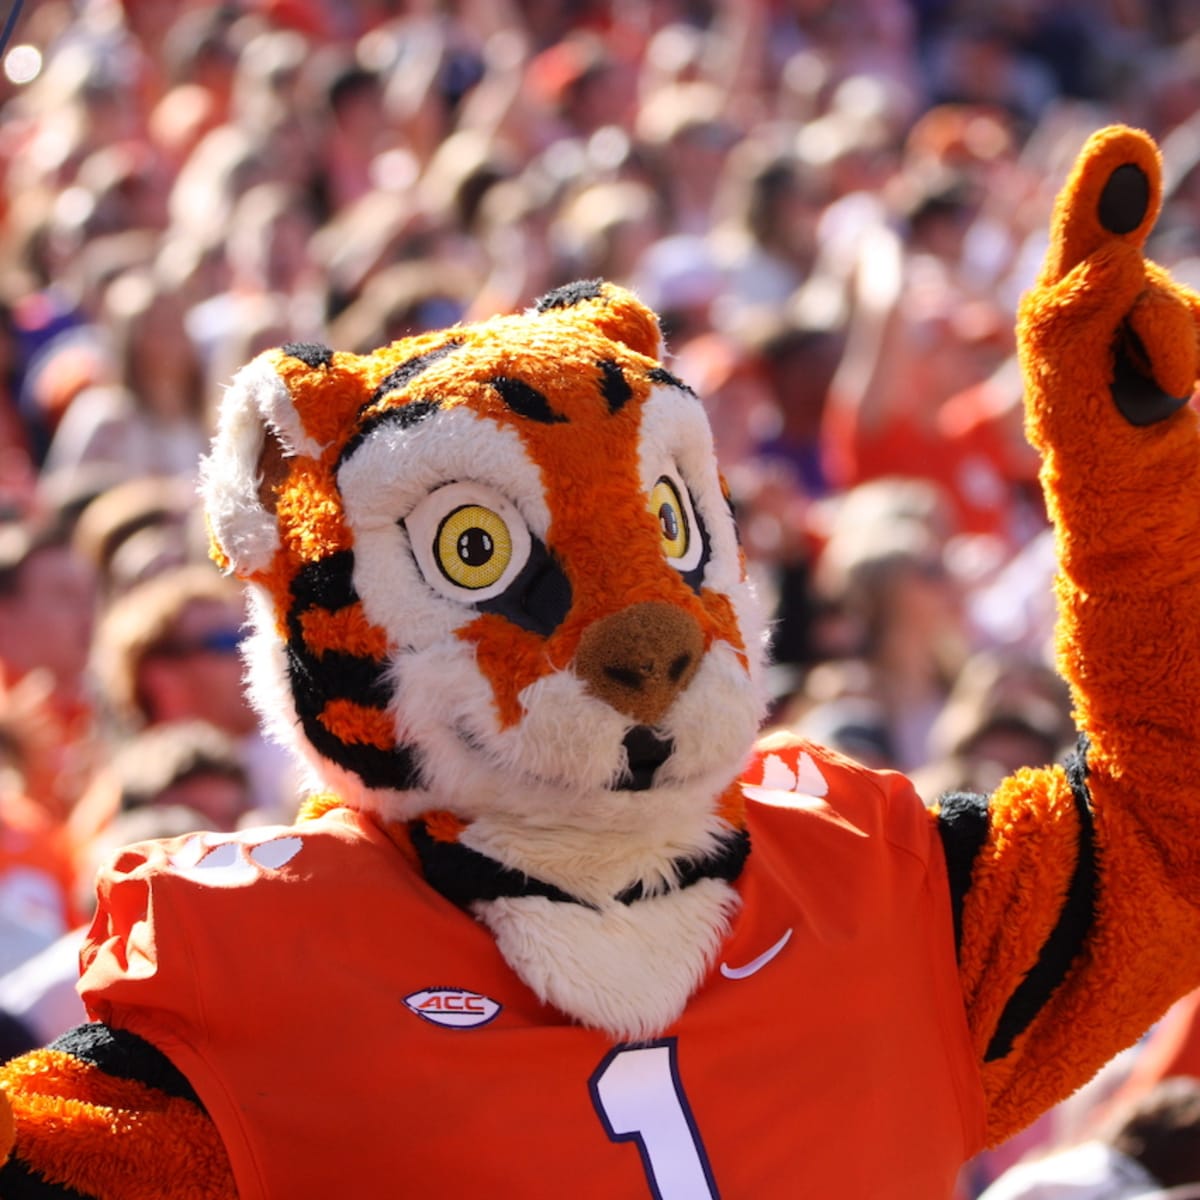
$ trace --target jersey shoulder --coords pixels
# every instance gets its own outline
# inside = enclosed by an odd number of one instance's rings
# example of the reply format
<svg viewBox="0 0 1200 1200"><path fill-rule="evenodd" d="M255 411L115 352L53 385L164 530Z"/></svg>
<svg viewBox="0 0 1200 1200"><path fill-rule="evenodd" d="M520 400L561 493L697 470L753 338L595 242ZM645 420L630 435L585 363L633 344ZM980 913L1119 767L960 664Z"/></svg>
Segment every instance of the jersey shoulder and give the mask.
<svg viewBox="0 0 1200 1200"><path fill-rule="evenodd" d="M384 832L358 814L341 808L293 826L272 826L223 833L206 832L135 844L120 850L97 876L97 908L81 953L81 994L93 1019L114 1021L118 1010L128 1008L175 1014L183 1025L200 1018L213 991L212 981L237 971L237 963L272 959L291 930L313 926L318 915L321 928L335 927L368 892L408 873L407 863Z"/></svg>
<svg viewBox="0 0 1200 1200"><path fill-rule="evenodd" d="M924 861L929 857L935 835L935 821L909 780L897 771L870 769L836 752L786 731L775 731L759 740L740 781L747 804L747 819L756 842L762 837L808 838L815 828L839 830L844 834L912 854Z"/></svg>

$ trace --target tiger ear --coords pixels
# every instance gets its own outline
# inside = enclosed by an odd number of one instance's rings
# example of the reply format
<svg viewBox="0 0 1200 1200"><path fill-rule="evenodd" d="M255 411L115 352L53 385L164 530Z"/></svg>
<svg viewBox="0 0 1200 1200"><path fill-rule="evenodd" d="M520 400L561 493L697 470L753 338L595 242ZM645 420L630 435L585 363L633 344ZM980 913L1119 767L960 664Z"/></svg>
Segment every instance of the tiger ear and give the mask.
<svg viewBox="0 0 1200 1200"><path fill-rule="evenodd" d="M577 322L599 331L606 337L650 358L659 359L663 349L662 331L656 314L626 289L606 281L595 279L578 281L559 288L541 297L535 307L537 314L554 314L555 318L568 323Z"/></svg>
<svg viewBox="0 0 1200 1200"><path fill-rule="evenodd" d="M222 400L212 448L201 467L201 491L213 545L213 556L221 565L242 579L266 570L281 544L275 513L276 488L287 473L287 460L300 456L319 457L323 447L307 434L287 382L280 369L283 350L265 351L236 374Z"/></svg>

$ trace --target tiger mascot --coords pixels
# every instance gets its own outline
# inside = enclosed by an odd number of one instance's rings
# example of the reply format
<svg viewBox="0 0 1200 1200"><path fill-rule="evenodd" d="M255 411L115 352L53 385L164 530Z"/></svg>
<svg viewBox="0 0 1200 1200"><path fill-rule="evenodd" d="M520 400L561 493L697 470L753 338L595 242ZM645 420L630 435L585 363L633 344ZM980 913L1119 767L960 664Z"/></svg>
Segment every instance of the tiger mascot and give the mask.
<svg viewBox="0 0 1200 1200"><path fill-rule="evenodd" d="M363 357L298 343L262 355L239 373L227 396L203 484L218 562L248 583L255 607L250 682L260 712L309 765L314 788L294 826L195 836L125 848L103 873L80 986L94 1021L7 1065L3 1196L96 1200L425 1196L932 1200L950 1195L960 1163L1069 1094L1200 980L1200 435L1187 399L1197 378L1199 301L1141 255L1161 200L1159 153L1144 134L1114 127L1091 138L1057 204L1047 264L1018 317L1029 421L1058 538L1061 666L1074 688L1081 742L1066 767L1019 771L988 797L953 794L929 811L907 783L787 736L754 741L763 713L763 623L750 591L700 400L662 365L657 318L619 287L587 281L552 292L528 313L405 340Z"/></svg>

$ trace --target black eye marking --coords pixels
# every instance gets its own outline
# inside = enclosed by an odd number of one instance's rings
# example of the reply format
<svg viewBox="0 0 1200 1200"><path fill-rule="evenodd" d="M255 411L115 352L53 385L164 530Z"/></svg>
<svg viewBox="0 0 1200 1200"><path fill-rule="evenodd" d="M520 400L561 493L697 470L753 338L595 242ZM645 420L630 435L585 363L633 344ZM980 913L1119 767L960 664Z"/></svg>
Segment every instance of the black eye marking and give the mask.
<svg viewBox="0 0 1200 1200"><path fill-rule="evenodd" d="M733 526L735 537L740 547L742 543L740 529L738 523L738 518L737 505L731 493L727 491L723 491L723 496L729 516Z"/></svg>
<svg viewBox="0 0 1200 1200"><path fill-rule="evenodd" d="M615 414L620 411L633 395L632 390L621 368L616 362L609 360L602 360L599 364L602 372L601 391L608 405L610 414Z"/></svg>
<svg viewBox="0 0 1200 1200"><path fill-rule="evenodd" d="M711 540L706 525L693 497L689 492L692 510L695 520L695 530L701 540L702 550L696 566L685 572L681 572L681 576L697 595L701 593L705 569L711 557Z"/></svg>
<svg viewBox="0 0 1200 1200"><path fill-rule="evenodd" d="M602 294L602 279L595 279L575 281L571 283L550 291L537 300L535 306L536 312L543 313L555 309L572 307L585 301L600 298Z"/></svg>
<svg viewBox="0 0 1200 1200"><path fill-rule="evenodd" d="M514 412L529 419L545 424L566 423L568 418L551 407L547 399L541 392L520 380L505 376L495 376L490 381L506 405Z"/></svg>
<svg viewBox="0 0 1200 1200"><path fill-rule="evenodd" d="M548 636L556 630L570 611L573 595L570 583L559 561L538 538L533 538L529 558L512 583L501 595L476 604L478 611L500 615L518 627L542 636Z"/></svg>
<svg viewBox="0 0 1200 1200"><path fill-rule="evenodd" d="M282 345L281 350L287 356L298 359L310 368L327 367L331 364L334 352L331 348L321 343L310 343L290 342Z"/></svg>

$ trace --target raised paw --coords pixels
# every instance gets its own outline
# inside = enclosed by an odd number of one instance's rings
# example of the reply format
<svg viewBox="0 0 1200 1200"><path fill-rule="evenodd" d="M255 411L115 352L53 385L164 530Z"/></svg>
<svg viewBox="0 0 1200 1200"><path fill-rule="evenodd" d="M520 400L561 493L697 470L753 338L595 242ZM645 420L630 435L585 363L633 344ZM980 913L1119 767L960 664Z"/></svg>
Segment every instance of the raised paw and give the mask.
<svg viewBox="0 0 1200 1200"><path fill-rule="evenodd" d="M1143 258L1143 246L1157 219L1162 199L1161 159L1153 141L1143 132L1119 126L1100 131L1088 140L1058 198L1052 222L1050 247L1037 285L1023 301L1019 328L1024 359L1045 384L1034 415L1053 423L1051 411L1074 393L1075 419L1104 418L1100 408L1089 415L1079 397L1086 393L1111 412L1113 406L1128 425L1143 427L1165 420L1188 404L1200 365L1199 306L1193 293L1175 283L1164 270Z"/></svg>
<svg viewBox="0 0 1200 1200"><path fill-rule="evenodd" d="M1118 125L1097 132L1086 142L1056 203L1051 228L1051 246L1039 283L1049 287L1066 277L1069 272L1097 252L1115 243L1133 248L1140 252L1159 214L1162 196L1160 155L1152 139L1140 131Z"/></svg>

